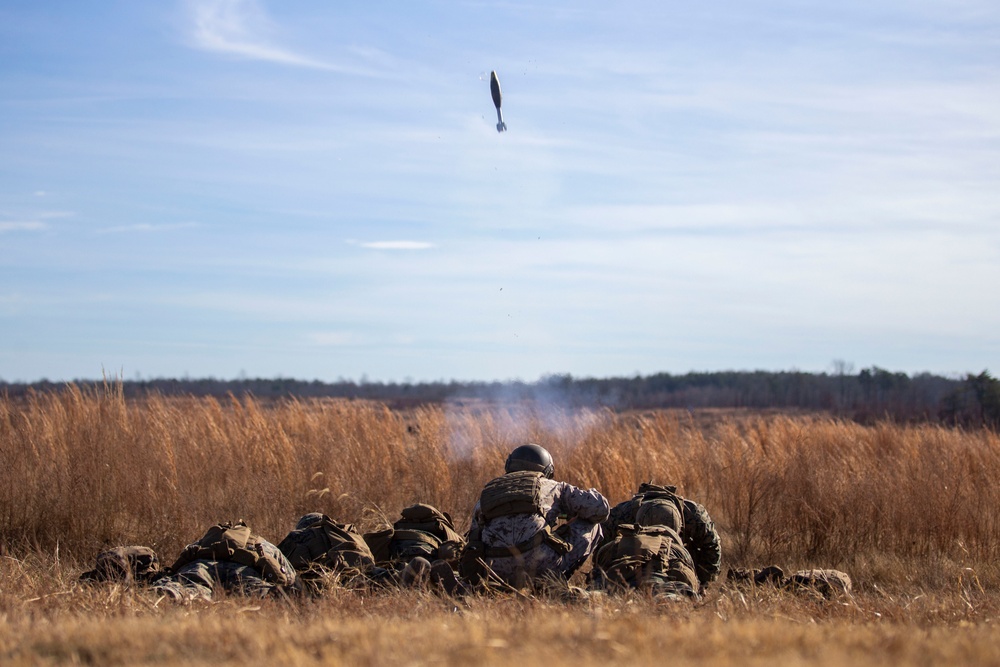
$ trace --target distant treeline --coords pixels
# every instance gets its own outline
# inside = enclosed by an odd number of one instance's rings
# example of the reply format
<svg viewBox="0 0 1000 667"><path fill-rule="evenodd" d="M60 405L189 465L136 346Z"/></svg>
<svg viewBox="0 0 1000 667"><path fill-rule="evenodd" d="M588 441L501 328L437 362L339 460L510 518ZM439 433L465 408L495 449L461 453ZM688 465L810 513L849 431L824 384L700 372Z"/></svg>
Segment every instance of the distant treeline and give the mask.
<svg viewBox="0 0 1000 667"><path fill-rule="evenodd" d="M872 367L853 373L764 372L693 372L681 375L659 373L654 375L599 379L550 374L538 381L389 383L345 380L330 383L289 379L177 379L117 380L127 398L151 394L225 397L251 395L259 399L328 397L377 400L396 408L467 401L534 401L569 407L607 407L615 410L732 408L822 411L865 423L887 418L902 422L929 421L954 425L1000 427L1000 382L986 371L958 379L924 373L913 375ZM32 384L0 382L0 392L12 397L57 390L65 385L42 380ZM104 381L74 381L79 386L102 385Z"/></svg>

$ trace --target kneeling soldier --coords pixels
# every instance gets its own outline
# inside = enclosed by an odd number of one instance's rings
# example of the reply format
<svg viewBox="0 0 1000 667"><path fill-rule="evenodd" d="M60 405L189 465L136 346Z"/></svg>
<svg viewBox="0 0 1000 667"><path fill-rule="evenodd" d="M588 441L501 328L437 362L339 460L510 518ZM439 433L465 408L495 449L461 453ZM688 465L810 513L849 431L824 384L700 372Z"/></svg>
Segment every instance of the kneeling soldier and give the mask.
<svg viewBox="0 0 1000 667"><path fill-rule="evenodd" d="M467 546L462 558L461 573L473 581L483 578L486 565L509 584L520 587L542 577L568 579L588 558L602 534L600 524L608 517L609 503L596 489L583 490L567 483L553 481L554 466L550 453L538 444L526 444L513 450L505 462L505 474L487 483L475 508ZM562 517L570 521L553 531Z"/></svg>

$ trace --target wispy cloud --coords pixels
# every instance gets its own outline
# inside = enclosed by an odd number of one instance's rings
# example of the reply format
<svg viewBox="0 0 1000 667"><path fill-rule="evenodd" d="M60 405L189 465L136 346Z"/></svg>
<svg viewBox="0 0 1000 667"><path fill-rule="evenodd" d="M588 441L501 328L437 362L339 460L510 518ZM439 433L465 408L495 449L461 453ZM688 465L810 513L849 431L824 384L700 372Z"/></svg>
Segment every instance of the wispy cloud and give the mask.
<svg viewBox="0 0 1000 667"><path fill-rule="evenodd" d="M364 248L384 250L420 250L429 249L435 247L434 243L425 242L401 240L395 241L381 241L360 243L359 245Z"/></svg>
<svg viewBox="0 0 1000 667"><path fill-rule="evenodd" d="M341 65L309 57L274 44L268 35L272 30L272 23L260 3L255 0L188 0L192 22L190 36L192 44L197 48L233 56L291 66L356 74L372 74L361 69Z"/></svg>
<svg viewBox="0 0 1000 667"><path fill-rule="evenodd" d="M46 223L38 221L5 221L0 223L0 233L19 231L43 231L49 227Z"/></svg>
<svg viewBox="0 0 1000 667"><path fill-rule="evenodd" d="M137 232L143 233L150 232L161 232L198 227L198 223L192 222L184 222L182 223L159 224L141 223L104 228L97 231L102 234Z"/></svg>

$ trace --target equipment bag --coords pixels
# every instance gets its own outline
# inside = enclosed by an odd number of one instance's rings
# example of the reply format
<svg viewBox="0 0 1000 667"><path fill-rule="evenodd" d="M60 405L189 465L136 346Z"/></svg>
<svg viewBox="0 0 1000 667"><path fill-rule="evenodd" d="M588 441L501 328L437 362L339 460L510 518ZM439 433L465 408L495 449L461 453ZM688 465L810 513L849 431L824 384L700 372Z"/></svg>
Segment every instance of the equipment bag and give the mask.
<svg viewBox="0 0 1000 667"><path fill-rule="evenodd" d="M672 560L684 560L683 556L687 553L683 548L680 538L674 530L665 526L644 527L628 524L624 524L618 527L619 535L615 541L601 548L595 556L595 565L609 581L633 586L637 586L649 581L654 574L665 573L670 569ZM690 568L693 572L693 563L689 563Z"/></svg>
<svg viewBox="0 0 1000 667"><path fill-rule="evenodd" d="M265 581L282 585L290 583L295 578L290 573L286 573L276 558L265 553L261 539L251 534L250 528L242 521L234 523L228 522L213 525L201 539L185 548L170 568L174 573L193 561L200 560L237 563L257 570Z"/></svg>
<svg viewBox="0 0 1000 667"><path fill-rule="evenodd" d="M401 513L401 518L394 523L393 527L397 530L417 530L432 534L438 538L440 543L453 542L464 544L465 539L455 528L450 515L446 512L441 511L432 506L418 503L403 509Z"/></svg>
<svg viewBox="0 0 1000 667"><path fill-rule="evenodd" d="M480 496L480 510L486 522L499 517L518 514L533 514L544 515L541 503L541 485L542 473L531 471L517 471L496 478L487 483Z"/></svg>
<svg viewBox="0 0 1000 667"><path fill-rule="evenodd" d="M684 526L683 519L685 512L683 499L676 492L676 486L662 486L649 483L640 484L638 492L634 498L636 502L635 513L632 518L637 520L644 505L660 505L665 506L672 505L676 512L671 512L676 516L671 522L677 525L667 524L679 534L683 531ZM651 511L648 506L645 511Z"/></svg>
<svg viewBox="0 0 1000 667"><path fill-rule="evenodd" d="M364 538L351 524L339 524L323 514L321 519L303 528L291 531L279 544L278 548L288 559L298 572L320 567L338 572L349 569L365 571L373 567L376 560Z"/></svg>

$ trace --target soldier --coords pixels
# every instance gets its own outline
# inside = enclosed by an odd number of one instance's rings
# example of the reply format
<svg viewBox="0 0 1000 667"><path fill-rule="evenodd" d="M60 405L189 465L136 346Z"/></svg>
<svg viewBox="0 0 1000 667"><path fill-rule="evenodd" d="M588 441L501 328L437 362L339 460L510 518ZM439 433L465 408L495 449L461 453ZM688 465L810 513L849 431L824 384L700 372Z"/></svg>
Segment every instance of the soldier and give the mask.
<svg viewBox="0 0 1000 667"><path fill-rule="evenodd" d="M363 535L378 565L397 575L400 583L406 586L413 585L426 581L432 562L443 563L440 567L457 565L457 561L465 545L465 538L456 531L450 515L430 505L418 503L401 510L401 517L389 528Z"/></svg>
<svg viewBox="0 0 1000 667"><path fill-rule="evenodd" d="M162 576L163 572L160 566L158 556L152 548L144 546L119 546L102 551L97 556L94 569L83 573L80 577L81 582L89 583L110 581L128 584L147 584Z"/></svg>
<svg viewBox="0 0 1000 667"><path fill-rule="evenodd" d="M594 555L594 567L588 580L593 589L632 588L649 591L658 598L671 600L698 599L700 586L692 557L684 547L679 531L683 517L678 507L671 503L650 502L642 504L636 514L636 524L619 524L614 540L603 545Z"/></svg>
<svg viewBox="0 0 1000 667"><path fill-rule="evenodd" d="M297 584L295 570L282 553L271 543L253 534L244 522L216 524L196 543L188 545L169 569L167 575L156 580L151 588L179 600L203 599L211 600L215 590L220 589L230 592L259 597L264 597L277 587L294 588Z"/></svg>
<svg viewBox="0 0 1000 667"><path fill-rule="evenodd" d="M375 558L361 533L351 524L342 524L319 512L311 512L302 516L293 529L278 545L278 549L295 569L307 592L319 594L327 584L334 583L348 587L364 587L370 582L384 582L387 572L376 566Z"/></svg>
<svg viewBox="0 0 1000 667"><path fill-rule="evenodd" d="M820 599L852 598L853 584L850 576L845 572L833 569L815 569L799 570L786 577L783 569L775 565L762 568L746 568L730 569L727 574L727 579L737 585L751 584L760 586L767 585L813 596Z"/></svg>
<svg viewBox="0 0 1000 667"><path fill-rule="evenodd" d="M703 588L716 579L721 569L721 551L720 538L706 509L702 505L677 495L675 486L660 486L650 483L642 483L634 496L611 509L609 518L602 525L606 542L615 538L619 524L636 524L638 513L643 504L656 505L662 508L672 507L680 514L681 523L678 532L686 549L694 562L699 584ZM661 511L674 511L661 508Z"/></svg>
<svg viewBox="0 0 1000 667"><path fill-rule="evenodd" d="M506 459L505 474L487 483L475 508L467 547L462 557L461 573L473 581L484 578L485 565L507 582L518 588L542 577L567 579L584 563L602 536L601 522L608 518L609 504L606 498L595 489L584 490L566 483L553 480L554 466L550 452L536 444L527 444L515 448ZM569 522L553 531L562 517Z"/></svg>
<svg viewBox="0 0 1000 667"><path fill-rule="evenodd" d="M364 538L371 550L376 562L387 567L392 566L399 570L417 556L431 561L442 559L452 562L456 561L465 544L465 538L456 531L450 515L430 505L419 503L403 509L400 518L389 528L375 532L365 533Z"/></svg>

